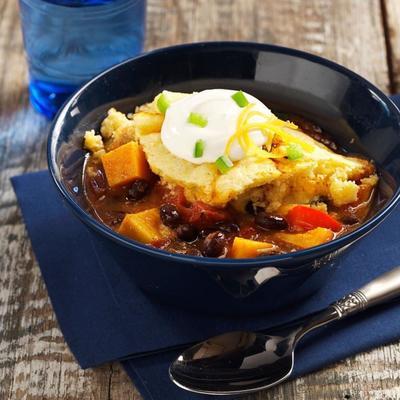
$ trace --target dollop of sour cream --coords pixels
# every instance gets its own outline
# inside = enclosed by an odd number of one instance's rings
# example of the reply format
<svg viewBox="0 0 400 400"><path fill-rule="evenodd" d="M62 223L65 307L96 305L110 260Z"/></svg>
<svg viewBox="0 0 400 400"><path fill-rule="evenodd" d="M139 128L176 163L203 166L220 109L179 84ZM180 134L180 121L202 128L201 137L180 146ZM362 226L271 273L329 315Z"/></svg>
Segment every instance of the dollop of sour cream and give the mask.
<svg viewBox="0 0 400 400"><path fill-rule="evenodd" d="M195 164L212 163L225 154L227 143L236 130L238 117L243 110L232 97L237 91L224 89L211 89L192 94L170 104L166 112L161 131L161 139L163 144L172 154ZM272 113L260 100L249 94L243 92L248 102L254 104L253 109L267 115ZM228 155L232 161L237 161L246 156L244 152L237 141L235 140L230 148ZM261 147L267 141L260 131L254 130L249 133L250 137L257 146ZM206 126L202 127L189 122L188 118L191 113L200 114L207 122ZM195 157L194 152L196 143L201 140L204 145L203 154L199 157ZM248 122L257 122L259 117L254 116Z"/></svg>

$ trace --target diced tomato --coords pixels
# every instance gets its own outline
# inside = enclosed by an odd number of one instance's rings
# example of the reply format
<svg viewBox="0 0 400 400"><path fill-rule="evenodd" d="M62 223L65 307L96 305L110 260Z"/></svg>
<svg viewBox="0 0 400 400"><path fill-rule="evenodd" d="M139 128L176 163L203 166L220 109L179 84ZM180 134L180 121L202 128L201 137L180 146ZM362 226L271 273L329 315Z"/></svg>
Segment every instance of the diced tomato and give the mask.
<svg viewBox="0 0 400 400"><path fill-rule="evenodd" d="M246 225L244 226L242 226L240 230L240 236L245 238L247 239L251 239L256 236L257 232L257 230L254 226Z"/></svg>
<svg viewBox="0 0 400 400"><path fill-rule="evenodd" d="M190 223L199 227L206 227L214 224L218 222L225 221L229 219L229 214L227 211L215 208L199 201L194 203L193 203L190 209L191 210L191 214L188 219L188 223Z"/></svg>
<svg viewBox="0 0 400 400"><path fill-rule="evenodd" d="M297 231L302 230L304 231L313 229L319 227L330 229L336 232L342 230L342 224L332 217L326 213L310 207L304 206L299 205L291 208L286 217L286 219L289 224L290 229Z"/></svg>
<svg viewBox="0 0 400 400"><path fill-rule="evenodd" d="M174 204L178 207L186 207L189 205L187 200L184 194L184 191L182 187L177 186L177 187L173 188L175 189L167 195L165 200L169 203Z"/></svg>
<svg viewBox="0 0 400 400"><path fill-rule="evenodd" d="M183 188L178 187L174 190L173 194L168 197L168 202L175 205L178 209L180 214L185 222L196 226L201 229L211 226L218 222L226 221L230 218L230 214L225 210L216 208L199 201L190 204L185 198Z"/></svg>

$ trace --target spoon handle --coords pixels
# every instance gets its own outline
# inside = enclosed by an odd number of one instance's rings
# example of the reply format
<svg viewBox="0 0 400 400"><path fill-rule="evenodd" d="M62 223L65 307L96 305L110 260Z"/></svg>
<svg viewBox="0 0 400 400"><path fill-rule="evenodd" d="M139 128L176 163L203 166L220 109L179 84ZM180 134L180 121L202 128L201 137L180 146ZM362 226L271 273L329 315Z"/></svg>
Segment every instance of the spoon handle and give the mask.
<svg viewBox="0 0 400 400"><path fill-rule="evenodd" d="M397 267L384 274L379 276L362 287L346 295L341 299L333 303L326 308L303 318L292 322L290 325L297 326L296 341L300 340L305 334L319 327L326 325L333 321L345 318L349 315L357 313L366 309L372 306L380 304L400 296L400 267Z"/></svg>
<svg viewBox="0 0 400 400"><path fill-rule="evenodd" d="M338 314L339 319L343 318L351 314L356 313L372 306L386 302L400 296L400 267L397 267L371 281L359 289L345 296L341 299L331 305L335 309Z"/></svg>

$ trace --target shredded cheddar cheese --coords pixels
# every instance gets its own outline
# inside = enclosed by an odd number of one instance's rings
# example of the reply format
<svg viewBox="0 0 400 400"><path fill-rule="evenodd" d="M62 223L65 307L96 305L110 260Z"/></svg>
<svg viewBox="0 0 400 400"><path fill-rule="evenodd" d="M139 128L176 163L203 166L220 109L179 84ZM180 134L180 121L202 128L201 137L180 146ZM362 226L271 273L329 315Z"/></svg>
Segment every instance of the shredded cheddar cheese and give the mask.
<svg viewBox="0 0 400 400"><path fill-rule="evenodd" d="M264 150L258 147L250 137L250 132L257 130L261 132L266 139L265 147L270 150L275 134L284 142L288 144L298 144L305 152L312 152L314 147L310 144L292 135L282 128L298 129L296 125L288 121L284 121L278 118L274 114L269 115L253 110L254 104L248 104L240 114L237 122L236 131L230 138L226 146L225 153L229 154L231 147L236 140L246 155L253 155L262 158L282 158L286 156L286 152L279 151L275 152ZM253 122L249 121L254 117L258 117L259 121Z"/></svg>

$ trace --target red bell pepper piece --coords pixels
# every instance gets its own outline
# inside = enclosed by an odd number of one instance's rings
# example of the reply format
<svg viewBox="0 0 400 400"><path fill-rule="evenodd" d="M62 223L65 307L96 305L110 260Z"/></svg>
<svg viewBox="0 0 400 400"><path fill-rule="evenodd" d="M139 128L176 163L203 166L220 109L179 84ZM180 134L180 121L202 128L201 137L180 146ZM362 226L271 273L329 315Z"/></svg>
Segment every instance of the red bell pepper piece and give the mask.
<svg viewBox="0 0 400 400"><path fill-rule="evenodd" d="M310 230L319 227L330 229L336 232L342 230L342 224L332 217L326 213L313 208L307 206L303 206L299 205L291 208L286 217L289 227L293 230Z"/></svg>

